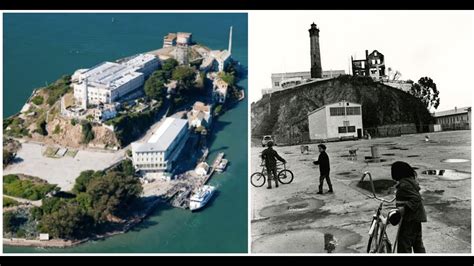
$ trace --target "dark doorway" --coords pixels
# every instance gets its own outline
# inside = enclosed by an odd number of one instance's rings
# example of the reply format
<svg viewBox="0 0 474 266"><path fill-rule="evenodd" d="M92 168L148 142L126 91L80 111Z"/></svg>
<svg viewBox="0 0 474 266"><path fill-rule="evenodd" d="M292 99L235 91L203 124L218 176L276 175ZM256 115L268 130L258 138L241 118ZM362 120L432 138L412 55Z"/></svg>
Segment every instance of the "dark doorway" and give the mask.
<svg viewBox="0 0 474 266"><path fill-rule="evenodd" d="M357 131L357 135L360 140L362 137L362 129L358 128Z"/></svg>

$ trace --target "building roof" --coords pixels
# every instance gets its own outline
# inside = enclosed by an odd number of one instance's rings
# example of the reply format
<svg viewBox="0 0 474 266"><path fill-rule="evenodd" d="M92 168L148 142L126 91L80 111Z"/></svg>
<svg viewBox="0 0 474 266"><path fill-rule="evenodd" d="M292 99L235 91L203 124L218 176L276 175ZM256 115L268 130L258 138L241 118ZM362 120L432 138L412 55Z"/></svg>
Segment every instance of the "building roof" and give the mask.
<svg viewBox="0 0 474 266"><path fill-rule="evenodd" d="M125 65L134 68L140 68L142 67L147 63L158 59L155 55L149 54L139 54L135 56L123 63Z"/></svg>
<svg viewBox="0 0 474 266"><path fill-rule="evenodd" d="M135 68L126 65L110 62L103 62L93 67L82 73L82 78L87 80L88 84L102 86L108 89L114 89L142 75L142 73L135 72Z"/></svg>
<svg viewBox="0 0 474 266"><path fill-rule="evenodd" d="M175 139L180 132L187 126L187 120L183 119L172 118L168 117L160 126L153 134L150 138L146 143L140 142L136 142L132 143L132 150L135 152L158 151L166 151Z"/></svg>
<svg viewBox="0 0 474 266"><path fill-rule="evenodd" d="M437 112L435 112L433 116L436 117L441 117L455 115L467 113L468 111L471 107L464 107L460 108L457 108L449 110Z"/></svg>
<svg viewBox="0 0 474 266"><path fill-rule="evenodd" d="M167 41L171 41L175 39L176 39L177 36L176 33L168 33L165 37L164 35L164 39Z"/></svg>
<svg viewBox="0 0 474 266"><path fill-rule="evenodd" d="M198 101L196 101L193 106L193 110L207 112L211 111L210 110L210 105L206 105L202 102Z"/></svg>

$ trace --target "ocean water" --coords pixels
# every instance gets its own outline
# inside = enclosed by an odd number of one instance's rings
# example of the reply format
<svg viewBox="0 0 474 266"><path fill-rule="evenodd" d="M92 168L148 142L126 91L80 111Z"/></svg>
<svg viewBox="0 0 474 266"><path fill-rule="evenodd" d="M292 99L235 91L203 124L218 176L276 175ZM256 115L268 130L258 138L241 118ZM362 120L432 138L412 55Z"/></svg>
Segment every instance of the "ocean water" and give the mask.
<svg viewBox="0 0 474 266"><path fill-rule="evenodd" d="M225 14L221 13L208 14L204 13L168 13L114 14L110 13L94 14L4 14L3 28L4 34L3 44L4 50L3 118L7 117L19 111L33 89L55 80L64 74L69 74L79 68L87 68L105 60L112 60L138 53L161 48L163 36L167 33L181 31L192 32L194 40L215 49L226 49L228 44L229 27L233 25L233 38L232 53L234 58L247 67L247 15L236 13ZM209 159L213 160L219 151L223 151L230 162L227 171L212 178L210 183L218 187L218 192L205 209L196 213L185 210L166 207L159 208L144 222L127 233L70 248L54 249L15 247L4 246L4 253L50 252L55 253L150 253L154 252L177 253L222 253L247 252L248 218L247 193L247 98L218 119L216 134L212 140ZM247 80L242 80L240 85L245 88L247 96Z"/></svg>

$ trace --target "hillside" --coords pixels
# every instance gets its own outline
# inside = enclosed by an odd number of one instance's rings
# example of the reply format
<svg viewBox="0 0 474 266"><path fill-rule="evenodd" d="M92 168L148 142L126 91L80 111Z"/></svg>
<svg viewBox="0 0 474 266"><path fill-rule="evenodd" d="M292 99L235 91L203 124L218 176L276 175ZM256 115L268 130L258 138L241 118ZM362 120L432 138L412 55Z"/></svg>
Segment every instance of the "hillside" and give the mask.
<svg viewBox="0 0 474 266"><path fill-rule="evenodd" d="M409 94L397 89L375 82L368 78L345 75L334 79L311 82L282 91L275 92L270 95L265 95L260 101L251 104L251 120L252 136L257 137L268 134L274 135L278 139L286 139L290 133L290 129L294 124L297 131L307 131L308 124L307 119L307 113L324 105L344 100L362 104L363 124L365 129L384 125L410 123L416 123L418 131L422 131L432 120L431 115L421 102ZM294 126L291 130L295 130Z"/></svg>

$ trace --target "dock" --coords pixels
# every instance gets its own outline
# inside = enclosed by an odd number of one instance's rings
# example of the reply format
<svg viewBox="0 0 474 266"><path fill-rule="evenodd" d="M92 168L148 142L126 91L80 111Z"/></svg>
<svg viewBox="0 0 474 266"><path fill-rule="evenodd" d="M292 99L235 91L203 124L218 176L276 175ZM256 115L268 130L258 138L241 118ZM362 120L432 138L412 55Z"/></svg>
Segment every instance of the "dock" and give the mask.
<svg viewBox="0 0 474 266"><path fill-rule="evenodd" d="M225 154L222 152L220 152L217 156L212 165L210 171L208 175L206 175L204 179L203 184L206 184L210 179L214 173L216 168L221 162L224 157Z"/></svg>

